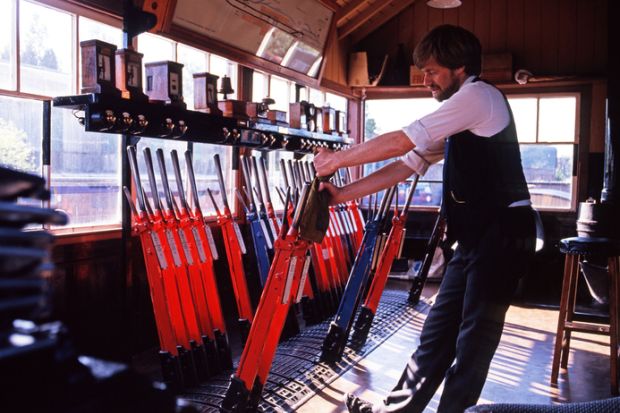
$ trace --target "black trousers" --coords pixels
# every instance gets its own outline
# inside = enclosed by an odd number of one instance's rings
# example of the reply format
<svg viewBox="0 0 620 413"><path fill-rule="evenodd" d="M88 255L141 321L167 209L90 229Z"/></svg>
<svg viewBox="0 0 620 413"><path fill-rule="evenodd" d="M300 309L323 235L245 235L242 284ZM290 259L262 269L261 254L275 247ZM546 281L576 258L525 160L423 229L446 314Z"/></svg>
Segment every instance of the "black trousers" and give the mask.
<svg viewBox="0 0 620 413"><path fill-rule="evenodd" d="M490 364L501 337L506 312L516 289L519 279L525 272L533 256L535 244L535 222L533 212L530 207L515 207L497 211L489 217L478 239L458 246L453 257L448 264L439 292L422 329L419 346L410 359L398 383L382 404L374 406L373 411L382 413L393 412L422 412L444 379L445 382L438 409L438 413L461 413L468 407L476 404L486 379Z"/></svg>

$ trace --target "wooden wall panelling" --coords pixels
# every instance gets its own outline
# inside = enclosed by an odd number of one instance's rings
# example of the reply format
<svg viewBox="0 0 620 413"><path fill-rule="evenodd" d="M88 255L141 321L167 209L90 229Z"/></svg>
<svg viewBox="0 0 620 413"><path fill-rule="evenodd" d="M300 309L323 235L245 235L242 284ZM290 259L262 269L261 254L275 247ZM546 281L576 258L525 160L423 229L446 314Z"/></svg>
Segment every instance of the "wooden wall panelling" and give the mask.
<svg viewBox="0 0 620 413"><path fill-rule="evenodd" d="M612 17L608 17L608 1L600 1L594 6L595 14L595 22L594 33L595 37L594 50L594 64L597 65L593 68L596 73L605 73L607 69L607 58L609 50L608 47L608 40L610 36L608 34L608 21L614 19L614 17L618 15L617 13ZM618 21L614 20L617 25Z"/></svg>
<svg viewBox="0 0 620 413"><path fill-rule="evenodd" d="M541 29L540 1L526 1L524 17L524 50L526 53L520 57L522 67L534 72L540 72L538 71L542 49L541 48L541 38L544 34Z"/></svg>
<svg viewBox="0 0 620 413"><path fill-rule="evenodd" d="M463 1L461 6L458 8L459 20L458 25L464 28L473 32L475 29L475 22L476 4L475 0ZM426 5L420 4L421 7Z"/></svg>
<svg viewBox="0 0 620 413"><path fill-rule="evenodd" d="M439 24L456 24L474 32L481 40L484 52L508 51L513 54L514 69L528 69L536 75L604 75L607 63L607 24L608 2L604 0L467 0L457 9L443 11L432 9L423 1L417 1L385 25L362 39L358 32L353 33L353 48L379 55L393 49L395 43L405 43L411 51L429 30ZM397 36L391 38L391 32L386 29L387 24L401 28Z"/></svg>
<svg viewBox="0 0 620 413"><path fill-rule="evenodd" d="M434 29L433 28L443 24L443 10L439 9L433 8L428 7L427 16L428 22L427 24L428 30Z"/></svg>
<svg viewBox="0 0 620 413"><path fill-rule="evenodd" d="M53 248L52 259L57 269L52 277L53 293L53 306L52 319L62 320L68 327L72 339L81 353L120 360L127 360L130 354L132 343L126 334L129 320L126 313L126 290L124 269L118 257L122 247L119 239L62 245Z"/></svg>
<svg viewBox="0 0 620 413"><path fill-rule="evenodd" d="M490 18L490 27L488 49L489 52L498 51L506 51L507 35L507 24L508 19L507 12L508 9L507 4L508 0L495 0L491 3Z"/></svg>
<svg viewBox="0 0 620 413"><path fill-rule="evenodd" d="M454 8L452 9L447 9L443 10L443 23L446 24L458 25L459 16L458 11L458 9Z"/></svg>
<svg viewBox="0 0 620 413"><path fill-rule="evenodd" d="M541 50L540 61L540 70L543 74L556 72L558 68L558 56L559 28L558 24L559 8L559 0L547 0L540 3L541 23L544 27L542 30L543 34L539 41Z"/></svg>
<svg viewBox="0 0 620 413"><path fill-rule="evenodd" d="M416 46L429 29L428 26L428 16L429 8L425 4L421 5L422 1L416 1L411 9L412 9L413 19L410 24L413 26L413 33L412 50L414 50Z"/></svg>
<svg viewBox="0 0 620 413"><path fill-rule="evenodd" d="M525 50L524 37L524 32L525 28L524 21L524 17L525 9L524 0L512 0L507 3L507 17L506 25L507 29L506 50L509 51L513 54L513 69L517 70L523 67L521 60Z"/></svg>
<svg viewBox="0 0 620 413"><path fill-rule="evenodd" d="M558 11L559 27L563 28L562 33L558 40L558 74L570 74L575 73L576 63L576 55L575 50L577 43L577 33L576 29L568 30L564 28L575 28L577 19L577 0L563 0L562 5Z"/></svg>
<svg viewBox="0 0 620 413"><path fill-rule="evenodd" d="M596 22L594 10L596 6L595 2L585 1L577 1L577 20L575 28L577 32L577 41L575 45L579 53L576 54L576 72L579 74L587 74L591 72L591 68L595 65L594 60L594 53L596 40L594 36L596 24L599 24L603 22Z"/></svg>
<svg viewBox="0 0 620 413"><path fill-rule="evenodd" d="M577 202L582 202L587 199L588 191L587 185L589 177L589 157L588 155L590 147L591 138L592 100L592 87L583 87L581 90L581 96L579 104L578 124L577 124L579 136L578 156L576 160L577 164L577 189L576 187Z"/></svg>
<svg viewBox="0 0 620 413"><path fill-rule="evenodd" d="M413 32L413 26L411 23L413 20L413 7L408 7L400 14L399 18L392 19L392 21L397 28L397 43L404 43L407 50L413 50L412 44Z"/></svg>
<svg viewBox="0 0 620 413"><path fill-rule="evenodd" d="M139 354L158 345L158 335L153 312L150 291L150 287L148 281L141 243L140 237L132 237L128 242L130 257L127 261L131 268L128 272L131 274L131 281L127 283L125 294L127 298L127 302L124 317L127 320L128 328L126 336L130 343L126 351L131 355Z"/></svg>
<svg viewBox="0 0 620 413"><path fill-rule="evenodd" d="M474 28L474 32L480 40L484 51L488 50L490 43L491 12L490 14L491 4L491 0L475 0ZM493 2L498 1L502 1L500 0L493 0Z"/></svg>
<svg viewBox="0 0 620 413"><path fill-rule="evenodd" d="M589 151L592 152L604 152L605 148L605 141L606 111L607 83L605 82L598 82L593 84L592 89L592 102L591 137Z"/></svg>

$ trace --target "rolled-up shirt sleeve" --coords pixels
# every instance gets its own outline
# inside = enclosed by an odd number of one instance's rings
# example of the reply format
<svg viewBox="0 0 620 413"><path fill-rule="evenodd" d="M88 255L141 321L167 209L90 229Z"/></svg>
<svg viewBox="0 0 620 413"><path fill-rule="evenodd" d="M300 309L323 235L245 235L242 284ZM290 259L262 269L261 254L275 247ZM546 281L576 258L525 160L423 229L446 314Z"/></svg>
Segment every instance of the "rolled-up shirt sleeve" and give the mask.
<svg viewBox="0 0 620 413"><path fill-rule="evenodd" d="M508 125L510 117L505 100L500 92L494 88L481 82L472 82L473 77L469 77L458 92L444 102L438 109L402 128L402 130L415 146L415 148L400 158L406 165L417 173L423 175L430 165L443 159L446 138L461 131L468 130L477 135L486 137L494 135Z"/></svg>
<svg viewBox="0 0 620 413"><path fill-rule="evenodd" d="M400 158L408 167L421 176L425 174L430 165L437 163L444 157L443 145L439 142L431 148L422 150L416 147Z"/></svg>

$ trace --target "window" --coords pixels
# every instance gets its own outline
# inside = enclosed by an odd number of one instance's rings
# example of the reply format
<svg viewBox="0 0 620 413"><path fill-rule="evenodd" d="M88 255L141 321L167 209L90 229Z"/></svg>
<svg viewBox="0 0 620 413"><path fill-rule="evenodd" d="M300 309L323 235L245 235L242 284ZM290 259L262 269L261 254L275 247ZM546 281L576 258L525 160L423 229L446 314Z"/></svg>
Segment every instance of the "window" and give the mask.
<svg viewBox="0 0 620 413"><path fill-rule="evenodd" d="M73 15L23 0L20 3L20 71L21 91L23 92L47 96L67 95L75 92L75 66L74 61L75 52L73 47L74 41L74 24L75 20Z"/></svg>
<svg viewBox="0 0 620 413"><path fill-rule="evenodd" d="M295 101L296 87L295 83L279 77L268 75L254 70L253 79L252 101L257 102L268 96L274 99L276 103L271 105L271 109L286 111L288 120L289 113L289 104ZM267 161L267 172L269 181L271 185L271 199L274 207L280 209L283 204L275 188L276 186L286 191L283 175L281 168L281 159L288 160L294 158L293 153L284 151L272 151L266 153ZM346 112L347 108L347 99L341 96L322 92L317 89L301 87L299 100L308 100L319 107L329 103L331 107ZM303 160L310 160L312 156L305 156ZM261 156L256 153L254 156Z"/></svg>
<svg viewBox="0 0 620 413"><path fill-rule="evenodd" d="M169 60L174 61L176 56L175 46L175 42L149 33L145 33L138 36L138 51L143 54L142 64Z"/></svg>
<svg viewBox="0 0 620 413"><path fill-rule="evenodd" d="M286 111L287 115L287 120L289 119L290 103L294 101L294 97L295 96L291 97L290 92L290 82L284 79L273 76L271 76L269 96L275 100L275 104L272 105L272 109ZM254 96L252 100L255 100Z"/></svg>
<svg viewBox="0 0 620 413"><path fill-rule="evenodd" d="M0 14L0 89L15 90L16 85L15 66L15 47L16 43L15 36L16 32L15 25L15 2L10 0L3 4L5 12Z"/></svg>
<svg viewBox="0 0 620 413"><path fill-rule="evenodd" d="M523 168L530 192L533 205L538 208L569 209L573 207L575 198L573 170L575 148L577 143L578 94L540 94L538 95L513 95L508 98L514 116L520 147ZM438 108L441 104L430 98L370 100L365 105L365 139L371 139L379 134L391 131L406 125ZM442 176L443 160L430 167L426 173L419 181L413 196L412 206L439 206L442 194ZM392 160L364 165L364 175L369 174ZM399 193L399 205L405 200L406 189L400 188Z"/></svg>
<svg viewBox="0 0 620 413"><path fill-rule="evenodd" d="M215 198L219 208L222 208L222 204L219 185L215 165L213 158L215 154L219 154L225 183L226 187L229 206L233 211L236 204L234 194L234 175L231 164L232 154L232 148L226 146L201 144L193 144L193 163L202 210L205 215L211 215L215 214L215 210L207 192L208 187L211 191Z"/></svg>
<svg viewBox="0 0 620 413"><path fill-rule="evenodd" d="M309 101L315 105L317 107L322 107L325 101L325 93L324 93L319 90L313 88L309 88Z"/></svg>
<svg viewBox="0 0 620 413"><path fill-rule="evenodd" d="M41 143L43 112L43 103L34 100L0 96L0 166L9 168L36 175L42 176L42 147ZM19 199L18 203L41 207L43 202L33 199ZM41 224L31 224L26 227L32 229L41 229Z"/></svg>
<svg viewBox="0 0 620 413"><path fill-rule="evenodd" d="M330 93L326 93L325 98L325 105L340 111L343 112L347 112L348 100L344 97L336 95Z"/></svg>
<svg viewBox="0 0 620 413"><path fill-rule="evenodd" d="M40 99L50 99L56 96L78 93L81 86L79 41L98 39L122 47L123 36L121 29L72 13L47 6L32 0L7 0L0 18L0 90L39 96L41 98L0 96L0 164L42 176L42 133L43 105ZM103 226L120 226L122 199L121 194L121 140L119 135L86 133L75 118L81 115L66 109L52 108L51 168L45 172L52 191L51 206L65 210L70 219L68 227L80 231ZM177 60L184 64L184 85L188 107L193 108L193 82L192 73L209 71L220 76L227 74L236 83L237 65L222 58L158 36L143 34L138 37L138 50L145 55L143 62L167 60ZM210 185L213 180L212 159L214 153L220 153L226 179L230 182L230 148L213 145L195 144L194 149L194 162L200 188L207 185L218 192L219 188ZM164 147L168 158L171 147L178 148L183 166L186 143L143 139L140 148L149 140L151 148ZM203 207L207 213L213 209L205 197ZM176 191L172 169L169 169L171 187ZM145 174L145 189L150 190ZM15 54L20 50L19 63ZM19 36L16 32L19 20Z"/></svg>
<svg viewBox="0 0 620 413"><path fill-rule="evenodd" d="M264 98L269 96L269 76L257 71L253 71L252 89L252 100L257 102L262 100Z"/></svg>
<svg viewBox="0 0 620 413"><path fill-rule="evenodd" d="M42 102L26 99L0 96L0 165L36 175L42 175L41 151L43 108Z"/></svg>
<svg viewBox="0 0 620 413"><path fill-rule="evenodd" d="M441 104L431 98L417 98L415 99L392 99L370 100L366 101L365 110L365 120L364 139L371 139L380 134L392 131L403 127L415 120L437 109ZM412 205L419 206L430 206L435 207L440 205L442 190L442 176L443 160L437 164L430 166L426 173L418 182L412 198ZM394 159L364 165L363 175L368 175ZM407 186L399 185L398 204L403 205L408 191Z"/></svg>
<svg viewBox="0 0 620 413"><path fill-rule="evenodd" d="M51 159L52 170L50 185L52 191L51 206L64 210L69 216L69 226L76 227L107 225L118 225L121 221L121 156L121 138L117 135L98 133L85 133L71 111L53 107L52 112Z"/></svg>
<svg viewBox="0 0 620 413"><path fill-rule="evenodd" d="M218 82L221 82L221 80L225 75L231 79L231 84L234 91L233 93L228 95L228 99L236 99L237 95L236 85L237 83L237 64L226 59L216 55L210 53L209 64L209 73L219 76Z"/></svg>
<svg viewBox="0 0 620 413"><path fill-rule="evenodd" d="M274 208L277 209L282 209L284 203L282 201L276 187L280 189L285 194L287 189L285 183L283 172L281 168L281 159L286 161L295 159L293 152L281 151L266 152L267 160L267 172L269 183L269 188L271 200ZM253 156L260 156L260 154L255 151ZM307 156L303 158L304 162L310 158Z"/></svg>
<svg viewBox="0 0 620 413"><path fill-rule="evenodd" d="M177 54L178 62L183 64L183 76L182 80L183 84L183 96L188 109L194 109L194 83L193 74L207 72L208 57L208 53L183 45L179 44L177 48Z"/></svg>
<svg viewBox="0 0 620 413"><path fill-rule="evenodd" d="M517 128L517 133L520 144L522 163L534 207L541 208L570 209L574 204L574 181L573 172L574 155L577 142L577 128L578 96L574 94L564 94L560 95L533 95L508 97L513 112Z"/></svg>

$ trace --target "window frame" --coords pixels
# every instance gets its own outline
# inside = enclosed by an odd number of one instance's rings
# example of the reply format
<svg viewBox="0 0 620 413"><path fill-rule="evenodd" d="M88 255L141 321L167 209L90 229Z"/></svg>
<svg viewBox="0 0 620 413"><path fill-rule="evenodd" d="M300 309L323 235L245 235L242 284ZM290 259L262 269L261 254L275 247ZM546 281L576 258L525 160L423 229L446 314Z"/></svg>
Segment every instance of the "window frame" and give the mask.
<svg viewBox="0 0 620 413"><path fill-rule="evenodd" d="M71 87L74 93L79 93L81 75L80 54L80 27L81 19L84 18L122 30L122 19L116 16L84 6L60 0L9 0L10 2L6 7L12 10L11 18L15 23L10 41L14 52L12 67L15 76L14 89L8 89L0 88L0 96L12 97L33 100L42 102L52 100L54 96L23 92L21 88L20 33L20 2L25 1L34 5L51 9L58 12L68 14L71 18L71 62L72 74ZM59 237L83 238L87 234L92 233L107 237L112 233L120 234L122 230L122 221L117 224L100 224L73 226L69 226L61 228L52 228L48 224L43 227ZM232 63L236 66L235 74L238 79L240 64L236 62L202 49L196 48L193 44L183 43L165 36L155 35L173 43L174 60L178 62L178 50L180 45L195 49L205 53L207 72L211 66L211 57L216 56ZM42 176L49 186L52 180L53 165L42 165ZM133 40L133 45L136 50L140 47L137 35ZM214 215L207 215L207 221L214 221L218 218ZM125 201L121 194L122 190L119 191L121 209ZM44 201L43 206L50 207L50 201ZM233 213L239 214L238 208L233 206ZM121 177L124 172L120 170Z"/></svg>
<svg viewBox="0 0 620 413"><path fill-rule="evenodd" d="M581 141L582 103L583 93L578 91L539 91L535 92L513 93L506 93L507 99L532 98L537 98L536 141L519 143L519 145L573 145L573 170L571 176L571 193L570 206L566 208L549 207L535 206L537 210L548 212L576 212L578 204L579 185L578 172L579 168L580 148L584 145ZM574 141L539 141L540 125L540 102L541 98L561 98L564 97L575 97L575 116Z"/></svg>
<svg viewBox="0 0 620 413"><path fill-rule="evenodd" d="M288 96L289 104L295 102L295 88L296 82L292 80L274 74L270 74L260 70L252 69L252 87L250 91L250 100L256 102L262 100L265 96L260 97L254 96L254 82L258 75L267 92L267 96L272 97L271 88L273 83L272 80L275 79L279 82L285 82ZM349 110L349 98L338 94L333 91L329 92L309 86L305 85L299 100L305 100L315 104L311 99L312 94L315 96L320 95L321 99L320 106L321 108L325 103L329 103L328 96L342 97L345 101L347 117ZM268 151L267 160L269 166L273 161L269 158L269 154L279 152L276 150ZM247 148L245 153L252 156L252 148ZM279 201L274 201L272 193L272 201L274 205L280 205ZM291 112L287 109L287 120ZM276 209L281 212L281 207ZM268 179L272 176L268 173ZM280 179L280 176L274 179Z"/></svg>
<svg viewBox="0 0 620 413"><path fill-rule="evenodd" d="M582 102L586 91L581 88L576 88L571 85L559 91L557 85L553 85L538 87L534 90L516 90L511 87L504 89L500 85L499 89L504 93L507 99L516 98L537 98L536 137L536 142L519 142L519 145L573 145L573 171L571 179L571 195L570 206L563 208L536 206L537 210L556 213L572 213L576 212L581 191L579 175L580 159L583 155L583 148L587 145L582 134L583 109ZM560 98L562 97L572 97L576 98L575 107L575 116L574 141L539 141L540 98ZM429 97L427 92L419 88L411 88L391 91L388 89L378 90L368 96L365 101L387 99L393 100L402 99L420 99ZM412 205L411 209L422 211L437 211L439 206ZM418 183L425 182L432 183L443 183L438 180L426 180L421 177ZM365 123L366 115L366 106L362 105L363 112L361 119ZM361 141L365 142L365 128L362 127ZM586 84L582 82L577 82L577 86ZM409 183L413 180L409 178L405 182Z"/></svg>

